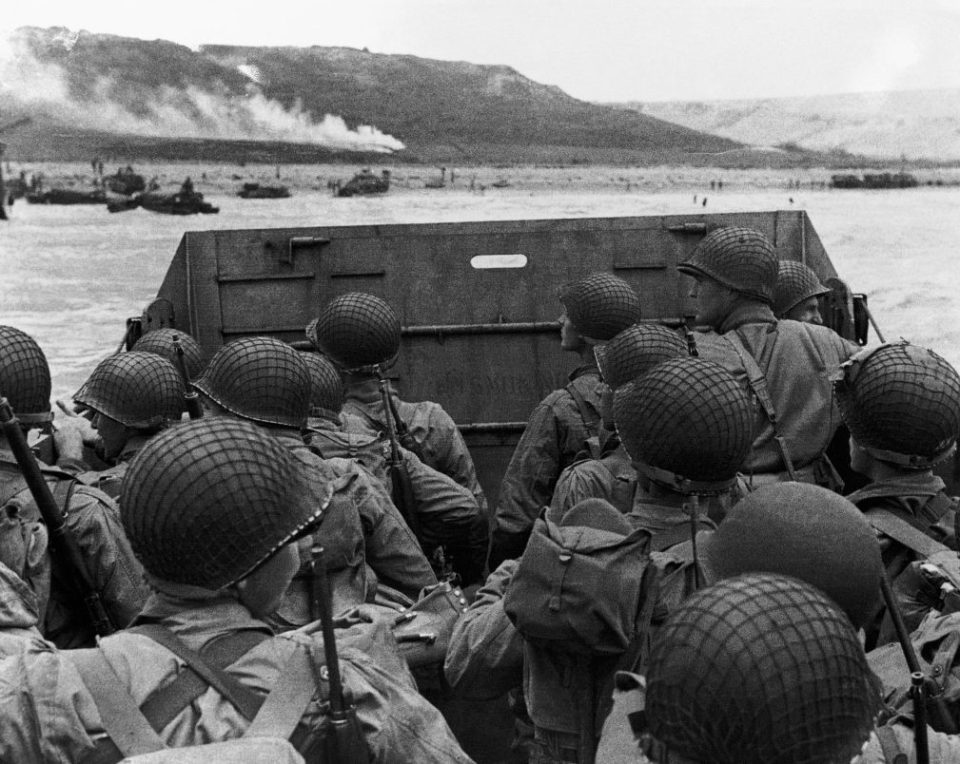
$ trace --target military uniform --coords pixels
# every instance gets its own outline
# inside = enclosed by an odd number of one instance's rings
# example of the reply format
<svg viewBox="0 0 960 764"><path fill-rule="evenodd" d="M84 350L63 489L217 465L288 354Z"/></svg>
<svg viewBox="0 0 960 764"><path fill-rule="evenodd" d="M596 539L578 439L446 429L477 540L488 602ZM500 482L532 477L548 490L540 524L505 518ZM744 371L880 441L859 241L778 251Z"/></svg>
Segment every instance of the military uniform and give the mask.
<svg viewBox="0 0 960 764"><path fill-rule="evenodd" d="M112 499L97 490L78 484L68 475L55 470L47 470L47 480L55 497L59 494L70 496L64 512L67 529L73 534L88 565L89 572L113 625L118 628L125 626L139 611L148 594L148 589L143 580L142 568L134 555L121 526L118 508ZM58 581L59 576L72 575L54 560L49 603L42 618L44 636L61 648L78 647L92 644L95 636L83 606L65 593ZM39 511L23 480L12 453L0 448L0 490L5 498L4 505L17 504L24 516L39 518Z"/></svg>
<svg viewBox="0 0 960 764"><path fill-rule="evenodd" d="M77 478L83 484L97 489L116 500L119 496L123 478L127 470L129 462L150 438L145 435L134 435L126 443L118 456L114 458L115 464L107 469L98 471L86 469L86 464L81 468L77 466L72 469L66 467L61 463L57 463Z"/></svg>
<svg viewBox="0 0 960 764"><path fill-rule="evenodd" d="M606 500L626 515L632 508L637 488L637 475L629 457L617 440L616 448L597 458L585 458L575 462L562 472L556 484L550 506L565 511L584 499L595 498Z"/></svg>

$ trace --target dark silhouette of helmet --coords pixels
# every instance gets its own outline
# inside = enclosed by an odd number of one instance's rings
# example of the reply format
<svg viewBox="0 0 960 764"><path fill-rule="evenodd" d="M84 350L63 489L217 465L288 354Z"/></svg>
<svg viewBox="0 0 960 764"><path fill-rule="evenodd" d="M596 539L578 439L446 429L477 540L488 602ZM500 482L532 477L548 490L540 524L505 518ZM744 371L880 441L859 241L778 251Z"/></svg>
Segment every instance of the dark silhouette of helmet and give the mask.
<svg viewBox="0 0 960 764"><path fill-rule="evenodd" d="M34 339L22 331L11 326L0 326L0 395L5 396L19 419L24 424L38 424L50 421L53 417L50 409L51 381L49 368L45 355Z"/></svg>
<svg viewBox="0 0 960 764"><path fill-rule="evenodd" d="M772 304L777 281L778 260L773 247L769 240L760 231L743 227L720 227L707 234L697 247L690 259L677 266L679 271L698 278L708 277L735 291L768 304Z"/></svg>
<svg viewBox="0 0 960 764"><path fill-rule="evenodd" d="M931 350L901 342L861 352L842 366L842 377L835 383L835 392L841 415L857 443L874 457L906 468L926 469L950 456L955 449L960 428L960 376L948 362Z"/></svg>
<svg viewBox="0 0 960 764"><path fill-rule="evenodd" d="M171 421L180 420L183 411L185 387L178 370L165 358L150 352L129 351L112 356L101 362L74 396L74 400L129 427L147 429L160 427Z"/></svg>
<svg viewBox="0 0 960 764"><path fill-rule="evenodd" d="M627 327L639 321L641 317L640 301L635 291L626 281L608 273L596 273L568 284L561 289L559 298L566 310L566 314L581 335L597 340L608 340Z"/></svg>
<svg viewBox="0 0 960 764"><path fill-rule="evenodd" d="M660 363L669 359L688 355L687 342L675 332L659 324L635 324L621 331L606 344L595 346L594 351L601 374L606 384L615 389L646 373Z"/></svg>
<svg viewBox="0 0 960 764"><path fill-rule="evenodd" d="M799 482L785 482L761 486L733 506L715 532L702 541L700 553L718 577L727 578L751 572L764 572L792 576L816 587L828 595L849 617L855 628L862 628L875 614L879 605L882 568L880 545L876 534L860 510L845 498L823 487Z"/></svg>
<svg viewBox="0 0 960 764"><path fill-rule="evenodd" d="M268 337L250 337L239 339L222 346L213 356L200 379L192 383L197 390L231 413L256 422L293 428L302 428L309 414L312 385L309 370L297 351L282 341Z"/></svg>
<svg viewBox="0 0 960 764"><path fill-rule="evenodd" d="M337 297L325 306L318 317L307 327L306 334L317 348L344 369L351 370L386 363L395 357L399 351L401 327L399 319L390 305L382 299L371 294L356 292Z"/></svg>
<svg viewBox="0 0 960 764"><path fill-rule="evenodd" d="M694 761L715 764L814 764L851 761L869 738L879 706L879 692L857 636L848 620L823 593L797 579L767 574L750 574L721 582L692 594L668 619L654 637L647 677L646 712L650 733L667 748Z"/></svg>
<svg viewBox="0 0 960 764"><path fill-rule="evenodd" d="M133 351L151 352L165 357L179 369L175 347L175 340L183 350L184 367L189 381L195 379L202 373L205 363L205 357L202 349L197 341L190 335L180 330L165 327L153 330L143 335L132 347Z"/></svg>
<svg viewBox="0 0 960 764"><path fill-rule="evenodd" d="M755 409L750 397L730 373L717 364L694 357L681 357L662 362L642 377L619 388L614 397L614 416L621 441L637 470L656 482L683 493L707 493L726 490L733 482L752 445Z"/></svg>
<svg viewBox="0 0 960 764"><path fill-rule="evenodd" d="M773 309L776 316L781 317L811 297L817 297L829 293L830 289L822 284L814 271L803 263L797 261L785 260L778 263L778 275L774 294Z"/></svg>
<svg viewBox="0 0 960 764"><path fill-rule="evenodd" d="M309 369L312 384L311 405L310 415L336 419L343 406L344 398L344 386L340 372L330 360L321 354L313 352L308 352L300 354Z"/></svg>
<svg viewBox="0 0 960 764"><path fill-rule="evenodd" d="M252 424L220 417L192 421L166 430L150 440L131 463L121 486L121 521L135 553L148 573L162 580L216 590L242 579L287 543L311 529L321 517L325 504L318 502L304 482L302 465L285 446Z"/></svg>

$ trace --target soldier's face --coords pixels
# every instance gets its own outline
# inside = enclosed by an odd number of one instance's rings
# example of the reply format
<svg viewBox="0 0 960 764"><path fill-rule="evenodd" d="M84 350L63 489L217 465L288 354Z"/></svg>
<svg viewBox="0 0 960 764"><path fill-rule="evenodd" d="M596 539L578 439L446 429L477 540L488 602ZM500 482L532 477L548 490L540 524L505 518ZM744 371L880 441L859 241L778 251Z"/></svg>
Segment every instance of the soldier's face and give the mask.
<svg viewBox="0 0 960 764"><path fill-rule="evenodd" d="M717 281L705 277L696 279L690 293L690 297L695 298L697 302L697 321L701 324L716 327L721 324L729 311L733 293Z"/></svg>
<svg viewBox="0 0 960 764"><path fill-rule="evenodd" d="M107 459L112 459L119 455L129 438L129 432L125 425L99 412L91 420L92 427L98 431L102 445L103 454Z"/></svg>
<svg viewBox="0 0 960 764"><path fill-rule="evenodd" d="M240 600L255 617L262 618L276 612L283 600L283 596L301 565L301 557L297 542L292 542L284 546L259 568L236 585Z"/></svg>
<svg viewBox="0 0 960 764"><path fill-rule="evenodd" d="M578 352L586 346L583 338L573 323L564 311L558 319L561 326L561 350Z"/></svg>
<svg viewBox="0 0 960 764"><path fill-rule="evenodd" d="M819 308L819 301L817 297L813 296L802 302L793 308L784 315L784 318L821 325L823 323Z"/></svg>

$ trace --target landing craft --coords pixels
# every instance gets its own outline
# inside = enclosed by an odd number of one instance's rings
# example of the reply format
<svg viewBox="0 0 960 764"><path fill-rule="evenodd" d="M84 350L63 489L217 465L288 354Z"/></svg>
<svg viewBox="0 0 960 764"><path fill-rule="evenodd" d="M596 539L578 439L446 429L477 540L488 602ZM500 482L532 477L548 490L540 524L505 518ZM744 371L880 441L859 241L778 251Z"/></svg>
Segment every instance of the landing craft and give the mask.
<svg viewBox="0 0 960 764"><path fill-rule="evenodd" d="M768 212L610 218L594 218L186 232L154 301L132 327L143 332L169 325L191 333L210 355L223 343L243 336L269 335L306 348L304 328L330 299L353 290L373 293L390 302L403 323L401 354L391 373L405 399L440 401L458 424L472 453L485 492L495 507L500 480L532 408L549 392L565 384L572 360L559 350L558 289L562 284L600 270L612 271L632 284L640 296L644 320L680 329L693 325L696 312L687 281L676 269L709 230L722 225L750 226L761 231L775 244L779 258L806 262L833 291L825 296L821 311L826 324L847 338L866 343L869 321L865 295L852 294L837 273L804 210Z"/></svg>
<svg viewBox="0 0 960 764"><path fill-rule="evenodd" d="M377 176L368 169L365 169L352 177L347 183L337 187L335 196L342 197L347 197L358 195L378 194L385 193L389 190L390 182L390 170L383 170L381 176Z"/></svg>

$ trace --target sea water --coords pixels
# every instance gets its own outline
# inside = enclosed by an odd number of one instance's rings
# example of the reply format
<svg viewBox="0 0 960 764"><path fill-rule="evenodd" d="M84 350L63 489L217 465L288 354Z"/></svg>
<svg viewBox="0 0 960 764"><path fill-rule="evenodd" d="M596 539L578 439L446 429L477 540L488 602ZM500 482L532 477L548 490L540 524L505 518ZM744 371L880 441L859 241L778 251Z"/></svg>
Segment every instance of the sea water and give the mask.
<svg viewBox="0 0 960 764"><path fill-rule="evenodd" d="M855 291L868 293L871 310L887 340L903 337L936 350L960 368L960 311L955 296L960 275L960 187L923 187L903 190L857 191L754 189L710 193L707 207L686 188L649 191L489 189L483 194L461 188L435 191L398 189L383 196L340 199L320 190L295 191L293 198L277 200L244 200L225 194L207 194L207 200L220 207L220 214L184 217L160 215L141 210L110 214L103 206L39 206L18 202L9 211L10 221L0 223L0 323L17 326L35 337L48 356L53 376L54 397L70 397L100 360L116 350L124 333L125 318L139 314L156 293L184 231L191 230L582 217L596 217L805 209L837 271Z"/></svg>

